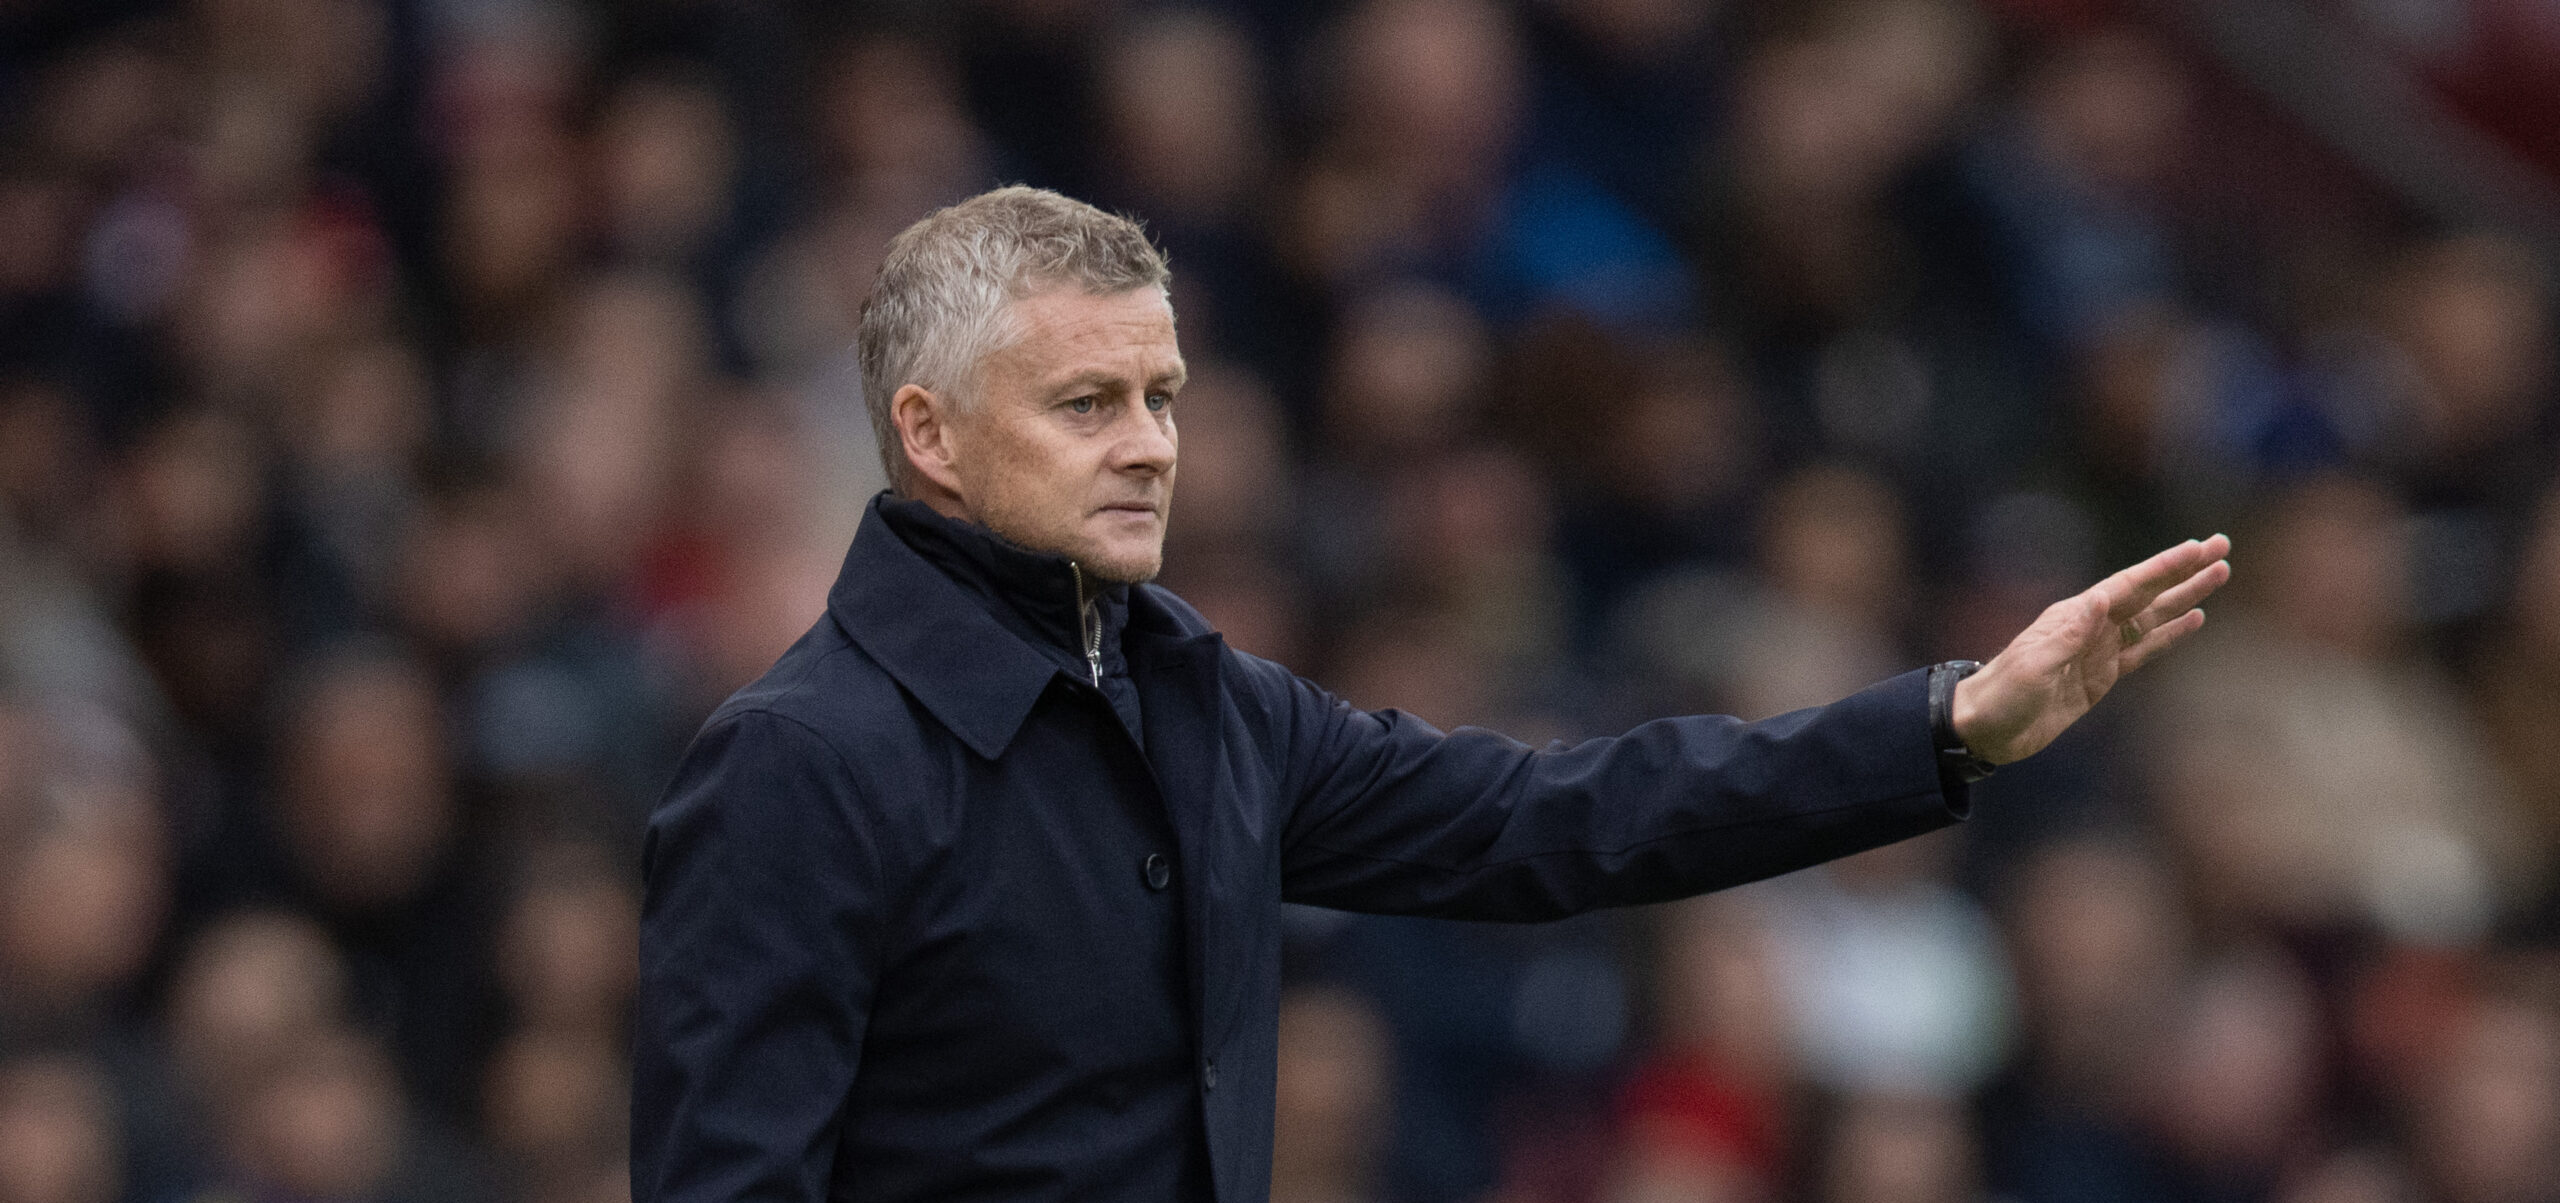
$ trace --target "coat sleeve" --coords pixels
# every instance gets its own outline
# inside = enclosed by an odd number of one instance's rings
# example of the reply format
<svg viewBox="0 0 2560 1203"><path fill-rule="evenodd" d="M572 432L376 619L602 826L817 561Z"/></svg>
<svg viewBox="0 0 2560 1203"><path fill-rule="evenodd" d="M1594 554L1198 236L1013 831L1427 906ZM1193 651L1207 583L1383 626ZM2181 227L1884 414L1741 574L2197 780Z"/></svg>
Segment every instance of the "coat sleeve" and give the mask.
<svg viewBox="0 0 2560 1203"><path fill-rule="evenodd" d="M1621 736L1538 750L1481 728L1444 733L1400 711L1359 711L1295 676L1288 678L1286 794L1293 802L1283 838L1283 891L1288 900L1347 910L1509 921L1544 921L1596 907L1662 901L1764 878L1936 829L1965 816L1964 786L1941 786L1928 730L1925 670L1888 680L1840 701L1752 723L1710 715L1650 721Z"/></svg>
<svg viewBox="0 0 2560 1203"><path fill-rule="evenodd" d="M753 711L713 721L694 742L647 831L634 1048L631 1149L633 1194L638 1203L705 1203L747 1200L817 1203L826 1197L842 1110L857 1069L880 952L880 878L876 853L859 818L849 768L819 734L787 717Z"/></svg>

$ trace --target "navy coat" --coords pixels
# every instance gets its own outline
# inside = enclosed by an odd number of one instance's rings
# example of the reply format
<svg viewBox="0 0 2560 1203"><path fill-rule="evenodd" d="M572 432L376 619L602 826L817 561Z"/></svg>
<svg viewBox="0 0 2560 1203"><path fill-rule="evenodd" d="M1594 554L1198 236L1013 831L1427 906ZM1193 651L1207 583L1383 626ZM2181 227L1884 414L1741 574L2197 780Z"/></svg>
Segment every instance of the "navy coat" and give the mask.
<svg viewBox="0 0 2560 1203"><path fill-rule="evenodd" d="M1754 723L1712 716L1655 720L1616 738L1536 749L1480 728L1443 732L1399 711L1359 711L1269 661L1228 648L1191 607L1153 585L1106 595L1101 656L1086 660L1076 569L903 501L880 500L867 513L821 620L762 678L730 698L703 726L648 830L634 1073L632 1187L640 1203L728 1200L1265 1199L1269 1184L1283 900L1368 912L1531 922L1732 886L1917 834L1963 817L1962 789L1942 786L1928 732L1924 672L1902 675L1833 704Z"/></svg>

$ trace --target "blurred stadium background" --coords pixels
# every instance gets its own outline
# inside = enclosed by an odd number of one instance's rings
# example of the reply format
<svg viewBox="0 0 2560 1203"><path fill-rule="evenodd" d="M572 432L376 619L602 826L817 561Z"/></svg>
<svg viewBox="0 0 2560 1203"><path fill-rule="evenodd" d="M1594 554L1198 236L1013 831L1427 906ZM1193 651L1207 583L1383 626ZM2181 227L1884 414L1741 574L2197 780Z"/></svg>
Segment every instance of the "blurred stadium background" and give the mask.
<svg viewBox="0 0 2560 1203"><path fill-rule="evenodd" d="M1932 659L1989 655L2044 604L2170 539L2231 530L2242 573L2205 635L2040 759L1999 775L1961 831L1698 903L1520 929L1293 912L1275 1196L1282 1203L2394 1203L2531 1203L2560 1197L2560 555L2552 266L2560 199L2560 8L2530 0L1423 0L794 4L779 0L6 0L0 3L0 1202L619 1200L638 825L693 725L811 621L878 471L849 365L856 310L887 235L930 208L1003 180L1046 184L1144 217L1171 252L1192 386L1169 578L1231 636L1363 702L1540 738L1602 733L1668 708L1771 714Z"/></svg>

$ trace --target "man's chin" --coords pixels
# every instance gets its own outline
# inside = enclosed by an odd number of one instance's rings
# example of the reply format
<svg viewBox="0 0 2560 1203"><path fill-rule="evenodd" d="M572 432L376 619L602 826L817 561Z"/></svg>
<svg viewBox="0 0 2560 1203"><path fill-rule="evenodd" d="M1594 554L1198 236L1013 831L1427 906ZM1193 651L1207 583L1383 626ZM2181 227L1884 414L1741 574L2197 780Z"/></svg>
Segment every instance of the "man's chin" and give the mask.
<svg viewBox="0 0 2560 1203"><path fill-rule="evenodd" d="M1161 571L1162 555L1159 549L1151 553L1116 554L1104 552L1076 558L1086 571L1103 580L1116 584L1140 584L1153 580Z"/></svg>
<svg viewBox="0 0 2560 1203"><path fill-rule="evenodd" d="M1083 548L1069 556L1092 574L1117 584L1135 584L1152 580L1160 571L1163 557L1162 520L1150 517L1146 530L1129 529L1141 524L1127 520L1093 524L1103 529L1087 529Z"/></svg>
<svg viewBox="0 0 2560 1203"><path fill-rule="evenodd" d="M1006 515L990 513L972 519L1020 548L1070 559L1096 578L1116 584L1135 584L1149 582L1159 573L1162 561L1162 539L1147 540L1096 538L1094 532L1073 527L1041 531L1026 524L1011 523Z"/></svg>

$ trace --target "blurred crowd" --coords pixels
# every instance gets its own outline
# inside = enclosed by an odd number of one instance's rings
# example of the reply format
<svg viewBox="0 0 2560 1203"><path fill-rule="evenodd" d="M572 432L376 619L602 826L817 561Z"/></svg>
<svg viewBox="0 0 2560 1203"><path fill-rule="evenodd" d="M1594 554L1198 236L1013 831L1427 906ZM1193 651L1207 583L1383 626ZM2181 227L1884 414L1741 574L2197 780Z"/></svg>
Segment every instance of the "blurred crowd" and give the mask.
<svg viewBox="0 0 2560 1203"><path fill-rule="evenodd" d="M812 621L879 472L851 364L857 310L888 235L931 208L1007 180L1050 186L1141 217L1169 251L1191 384L1167 580L1228 634L1359 702L1540 740L1602 734L1670 710L1772 715L1944 657L1988 657L2048 603L2171 540L2229 530L2239 575L2205 631L2038 759L2001 771L1955 831L1692 903L1520 928L1291 911L1274 1200L1286 1203L2548 1203L2560 1190L2560 548L2553 266L2531 241L2412 216L2177 37L2101 0L1224 0L907 0L18 0L0 5L0 1203L595 1203L628 1197L621 1172L639 827L691 729Z"/></svg>

